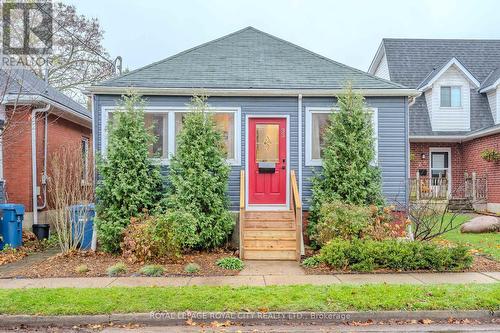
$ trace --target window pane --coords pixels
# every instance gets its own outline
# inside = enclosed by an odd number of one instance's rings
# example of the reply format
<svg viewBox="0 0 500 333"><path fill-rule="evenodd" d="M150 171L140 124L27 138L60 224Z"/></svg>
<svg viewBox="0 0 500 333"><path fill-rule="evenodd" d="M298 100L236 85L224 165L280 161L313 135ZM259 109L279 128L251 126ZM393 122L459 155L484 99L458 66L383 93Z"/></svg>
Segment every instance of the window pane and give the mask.
<svg viewBox="0 0 500 333"><path fill-rule="evenodd" d="M175 115L175 144L177 148L177 137L180 132L182 129L185 118L187 114L186 112L176 112Z"/></svg>
<svg viewBox="0 0 500 333"><path fill-rule="evenodd" d="M452 87L451 90L451 106L454 107L460 107L461 105L461 88L459 87Z"/></svg>
<svg viewBox="0 0 500 333"><path fill-rule="evenodd" d="M448 152L435 152L431 153L431 175L435 178L440 176L445 178L447 174L447 170L449 166L448 163Z"/></svg>
<svg viewBox="0 0 500 333"><path fill-rule="evenodd" d="M167 133L168 127L168 114L164 113L151 113L147 112L149 113L145 113L145 124L146 128L151 129L153 134L156 138L156 142L149 148L149 157L155 157L165 159L167 158L168 148L168 137Z"/></svg>
<svg viewBox="0 0 500 333"><path fill-rule="evenodd" d="M268 162L279 163L279 124L256 124L256 162Z"/></svg>
<svg viewBox="0 0 500 333"><path fill-rule="evenodd" d="M451 105L451 88L449 87L441 87L441 107L450 107Z"/></svg>
<svg viewBox="0 0 500 333"><path fill-rule="evenodd" d="M311 158L314 159L318 159L322 158L323 154L323 149L325 145L324 134L328 126L329 122L330 113L312 113L312 138L311 142L312 148L311 146L312 151Z"/></svg>
<svg viewBox="0 0 500 333"><path fill-rule="evenodd" d="M220 113L218 112L213 114L214 119L217 129L222 132L222 133L226 155L226 158L230 159L234 159L234 144L235 140L234 125L234 113Z"/></svg>

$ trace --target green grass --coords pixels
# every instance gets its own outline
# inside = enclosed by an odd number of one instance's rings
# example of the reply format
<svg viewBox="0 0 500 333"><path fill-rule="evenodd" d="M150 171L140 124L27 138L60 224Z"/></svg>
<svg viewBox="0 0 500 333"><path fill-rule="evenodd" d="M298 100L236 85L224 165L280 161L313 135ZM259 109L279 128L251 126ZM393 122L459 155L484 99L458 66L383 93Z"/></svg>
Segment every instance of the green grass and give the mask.
<svg viewBox="0 0 500 333"><path fill-rule="evenodd" d="M458 228L450 231L440 237L440 238L456 243L460 243L465 245L470 248L478 251L489 256L498 261L500 261L500 237L498 233L469 234L461 234L459 226ZM468 215L459 215L456 219L456 223L460 225L470 220L472 216Z"/></svg>
<svg viewBox="0 0 500 333"><path fill-rule="evenodd" d="M500 306L500 283L492 284L443 285L418 286L414 285L388 285L380 284L356 286L348 285L313 286L309 285L294 286L242 287L142 287L130 288L118 287L98 289L77 289L73 288L51 289L0 289L0 314L29 314L52 315L124 313L158 311L317 311L419 310L456 309L466 310L481 309L498 310Z"/></svg>

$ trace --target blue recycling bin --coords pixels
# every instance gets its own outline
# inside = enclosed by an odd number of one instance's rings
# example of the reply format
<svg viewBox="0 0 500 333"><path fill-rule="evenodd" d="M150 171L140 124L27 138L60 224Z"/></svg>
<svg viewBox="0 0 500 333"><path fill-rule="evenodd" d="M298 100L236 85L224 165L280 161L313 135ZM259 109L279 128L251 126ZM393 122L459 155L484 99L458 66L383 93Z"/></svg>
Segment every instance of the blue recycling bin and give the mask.
<svg viewBox="0 0 500 333"><path fill-rule="evenodd" d="M24 211L25 213L24 205L18 204L0 204L0 209L2 212L0 220L0 231L1 235L0 246L0 250L4 248L4 246L8 244L11 248L19 248L22 244L22 225L24 218Z"/></svg>
<svg viewBox="0 0 500 333"><path fill-rule="evenodd" d="M95 208L93 203L88 205L74 205L69 207L71 214L71 221L72 225L71 227L73 240L76 237L81 237L79 244L79 248L83 250L91 250L93 227L93 223L95 215Z"/></svg>

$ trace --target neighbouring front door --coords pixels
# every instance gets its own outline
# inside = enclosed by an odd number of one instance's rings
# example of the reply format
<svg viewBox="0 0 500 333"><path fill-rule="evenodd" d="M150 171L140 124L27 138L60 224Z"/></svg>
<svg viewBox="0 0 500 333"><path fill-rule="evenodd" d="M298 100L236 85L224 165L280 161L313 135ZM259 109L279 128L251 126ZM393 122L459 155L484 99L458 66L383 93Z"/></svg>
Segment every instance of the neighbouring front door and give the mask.
<svg viewBox="0 0 500 333"><path fill-rule="evenodd" d="M248 200L248 204L271 205L282 205L286 204L287 171L287 153L286 149L287 145L286 118L249 118L249 134L248 179L248 189L249 187Z"/></svg>

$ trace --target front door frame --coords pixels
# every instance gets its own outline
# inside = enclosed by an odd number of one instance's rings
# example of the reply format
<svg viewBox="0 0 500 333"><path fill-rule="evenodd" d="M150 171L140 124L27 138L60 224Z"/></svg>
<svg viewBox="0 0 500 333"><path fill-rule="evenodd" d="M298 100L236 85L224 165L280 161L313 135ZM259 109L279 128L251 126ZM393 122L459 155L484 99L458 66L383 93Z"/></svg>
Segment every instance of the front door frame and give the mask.
<svg viewBox="0 0 500 333"><path fill-rule="evenodd" d="M432 153L448 153L448 176L447 174L448 182L448 197L451 198L452 190L452 151L451 147L429 147L429 156L428 160L429 166L429 185L431 189L432 187Z"/></svg>
<svg viewBox="0 0 500 333"><path fill-rule="evenodd" d="M245 204L246 210L289 210L290 208L290 115L269 115L247 114L245 118ZM271 204L267 205L257 204L249 204L249 134L249 118L286 118L286 161L286 204L284 205Z"/></svg>

